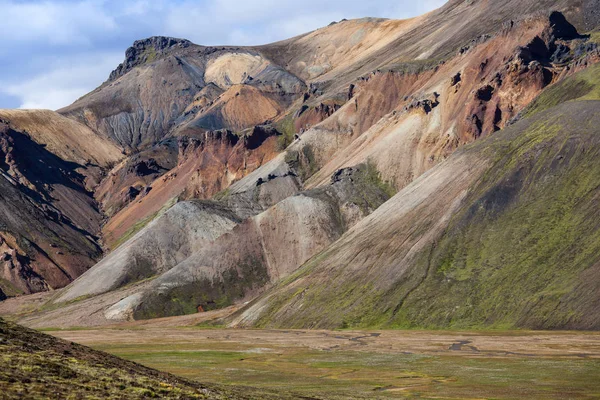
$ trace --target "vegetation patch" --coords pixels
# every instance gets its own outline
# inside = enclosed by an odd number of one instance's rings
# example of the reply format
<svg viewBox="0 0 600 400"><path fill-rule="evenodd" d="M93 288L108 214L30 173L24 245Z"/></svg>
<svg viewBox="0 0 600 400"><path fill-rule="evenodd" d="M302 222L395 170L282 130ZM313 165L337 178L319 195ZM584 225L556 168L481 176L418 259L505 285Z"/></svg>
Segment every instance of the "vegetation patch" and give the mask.
<svg viewBox="0 0 600 400"><path fill-rule="evenodd" d="M289 166L295 170L302 181L305 181L313 175L319 170L319 166L317 163L314 152L311 145L305 144L300 151L288 151L285 156L285 161Z"/></svg>
<svg viewBox="0 0 600 400"><path fill-rule="evenodd" d="M285 390L272 391L247 387L207 385L163 372L112 355L28 329L0 319L0 397L7 400L20 399L42 400L47 399L147 399L151 398L187 400L198 399L223 400L264 400L299 399L304 398L289 393ZM177 352L178 346L171 344L164 344L162 353L148 348L144 348L165 362L178 356L192 363L208 365L214 364L214 359L230 360L239 359L240 353L207 352L203 354L189 352L187 356ZM127 352L134 355L141 346L125 346ZM150 364L153 356L147 354L145 358L140 356L139 361ZM204 381L208 378L206 374L197 377Z"/></svg>
<svg viewBox="0 0 600 400"><path fill-rule="evenodd" d="M293 113L290 113L278 122L275 124L275 128L282 134L277 138L277 146L279 151L285 150L294 140L295 134L296 134L294 122Z"/></svg>
<svg viewBox="0 0 600 400"><path fill-rule="evenodd" d="M600 181L600 146L598 101L565 102L459 151L487 156L492 165L469 189L469 194L440 237L433 238L409 260L405 273L392 282L383 279L388 268L394 268L393 249L386 248L376 253L377 241L365 236L361 238L357 260L364 260L364 265L339 266L342 251L353 251L342 245L332 247L303 266L287 284L281 285L270 294L268 306L262 309L255 326L264 327L324 328L499 329L527 328L534 329L598 329L597 294L600 287L595 279L600 251L600 221L597 216ZM417 223L409 229L413 238L423 237L432 229L427 223ZM384 239L393 247L401 245L387 235Z"/></svg>
<svg viewBox="0 0 600 400"><path fill-rule="evenodd" d="M154 62L157 58L158 55L156 49L152 46L147 46L142 54L142 59L144 59L144 63L150 63Z"/></svg>
<svg viewBox="0 0 600 400"><path fill-rule="evenodd" d="M461 212L457 214L444 235L433 247L429 257L423 257L414 274L427 277L408 295L403 295L412 284L401 282L395 295L404 300L391 318L390 327L504 328L521 327L537 329L593 328L594 313L586 293L588 285L582 279L585 270L593 266L600 251L600 222L596 217L597 189L600 185L600 142L585 125L574 130L571 117L564 117L559 113L545 112L540 120L498 149L497 161L474 189ZM562 112L573 112L583 118L582 109L573 108Z"/></svg>
<svg viewBox="0 0 600 400"><path fill-rule="evenodd" d="M354 177L354 186L357 192L351 197L350 201L359 206L364 213L369 213L373 211L390 198L394 196L398 190L390 183L382 180L381 175L376 166L370 159L365 164L360 166Z"/></svg>
<svg viewBox="0 0 600 400"><path fill-rule="evenodd" d="M231 189L229 187L219 192L213 196L213 200L218 201L224 201L228 199L231 193Z"/></svg>
<svg viewBox="0 0 600 400"><path fill-rule="evenodd" d="M262 260L248 259L236 266L238 268L230 268L223 273L221 279L213 279L203 276L202 272L198 272L198 277L191 282L157 293L147 294L140 306L134 313L134 319L148 319L168 316L185 315L225 308L244 298L249 291L255 288L262 287L269 282L268 272Z"/></svg>
<svg viewBox="0 0 600 400"><path fill-rule="evenodd" d="M598 44L600 44L600 31L594 31L590 33L589 34L589 41Z"/></svg>
<svg viewBox="0 0 600 400"><path fill-rule="evenodd" d="M203 399L210 398L208 391L198 384L187 384L184 380L137 365L127 361L74 344L65 342L0 320L0 357L2 365L0 369L0 388L3 399L45 399L52 398L75 399L81 398L128 399L160 398L171 399Z"/></svg>
<svg viewBox="0 0 600 400"><path fill-rule="evenodd" d="M2 278L0 278L0 300L2 300L2 293L3 293L8 297L12 297L17 296L23 294L23 293L24 292L15 286L10 282Z"/></svg>

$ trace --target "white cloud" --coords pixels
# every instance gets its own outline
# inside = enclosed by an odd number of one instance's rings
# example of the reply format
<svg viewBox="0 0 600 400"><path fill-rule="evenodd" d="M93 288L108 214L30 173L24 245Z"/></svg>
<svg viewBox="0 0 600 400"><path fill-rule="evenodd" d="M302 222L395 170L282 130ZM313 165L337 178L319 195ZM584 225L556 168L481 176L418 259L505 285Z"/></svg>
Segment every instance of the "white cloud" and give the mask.
<svg viewBox="0 0 600 400"><path fill-rule="evenodd" d="M63 45L90 44L92 35L102 32L110 32L116 28L115 20L105 12L102 3L89 1L71 2L32 2L0 1L0 9L2 13L2 31L11 33L9 41L4 41L1 47L5 48L13 42L41 41L54 45Z"/></svg>
<svg viewBox="0 0 600 400"><path fill-rule="evenodd" d="M119 16L133 16L137 15L140 16L146 14L155 8L152 2L147 0L138 0L136 1L131 1L126 3L122 9L118 11Z"/></svg>
<svg viewBox="0 0 600 400"><path fill-rule="evenodd" d="M231 10L229 5L214 4L209 7L211 12L199 7L187 7L181 6L171 9L167 15L164 31L166 35L186 38L196 43L206 45L252 45L263 44L284 39L319 28L333 21L344 17L345 13L338 11L329 11L309 14L303 13L285 13L286 2L282 2L282 8L270 13L254 15L251 11L247 14ZM225 6L223 10L219 6Z"/></svg>
<svg viewBox="0 0 600 400"><path fill-rule="evenodd" d="M102 83L107 77L106 71L109 71L117 65L122 58L122 53L95 54L77 55L76 59L64 59L44 72L31 78L18 83L8 84L3 84L5 93L19 97L21 101L19 108L33 109L31 108L57 109L66 106Z"/></svg>

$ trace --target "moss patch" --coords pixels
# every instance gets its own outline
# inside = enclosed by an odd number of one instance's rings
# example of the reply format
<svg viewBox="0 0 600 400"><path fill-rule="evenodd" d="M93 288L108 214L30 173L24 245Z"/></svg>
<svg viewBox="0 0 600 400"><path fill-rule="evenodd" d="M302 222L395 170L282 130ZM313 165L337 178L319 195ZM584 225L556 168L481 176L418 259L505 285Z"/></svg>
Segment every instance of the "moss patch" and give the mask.
<svg viewBox="0 0 600 400"><path fill-rule="evenodd" d="M197 399L224 400L266 400L307 399L280 388L276 392L268 389L207 384L158 371L124 359L13 324L0 319L0 391L2 399L30 399L34 400L51 399L146 399L150 398L188 400ZM197 369L199 365L216 365L217 358L227 363L239 360L240 354L233 351L228 354L217 351L202 353L195 352L179 353L179 346L169 343L151 349L142 345L124 346L126 353L139 355L138 350L143 349L148 353L138 360L148 365L155 364L157 359L164 365L176 358L182 367L193 367L197 374L194 378L205 381L211 369Z"/></svg>
<svg viewBox="0 0 600 400"><path fill-rule="evenodd" d="M1 294L3 293L8 297L12 297L16 296L24 294L22 293L24 292L15 286L10 282L4 279L0 278L0 300L1 298Z"/></svg>
<svg viewBox="0 0 600 400"><path fill-rule="evenodd" d="M200 275L195 281L158 293L148 294L134 314L134 319L148 319L168 316L185 315L225 308L244 298L247 292L255 288L263 287L269 282L268 273L264 260L248 259L240 262L235 268L231 268L223 272L220 279L213 279Z"/></svg>
<svg viewBox="0 0 600 400"><path fill-rule="evenodd" d="M360 168L355 176L354 185L357 193L349 200L359 206L363 212L369 213L375 210L383 203L395 195L397 191L394 186L390 183L382 180L380 172L372 161L368 161Z"/></svg>
<svg viewBox="0 0 600 400"><path fill-rule="evenodd" d="M277 138L277 146L280 151L285 150L294 140L296 132L295 130L293 114L291 113L284 118L275 124L275 128L282 134Z"/></svg>
<svg viewBox="0 0 600 400"><path fill-rule="evenodd" d="M142 59L144 59L144 63L151 63L156 60L158 55L156 50L154 47L150 46L145 49L142 55Z"/></svg>
<svg viewBox="0 0 600 400"><path fill-rule="evenodd" d="M387 399L391 398L424 399L515 399L520 398L539 399L592 398L600 393L600 383L596 378L600 360L589 358L541 356L537 354L491 355L482 348L480 353L455 352L441 346L433 353L414 351L408 344L409 351L403 352L397 347L404 348L400 339L391 346L395 349L383 352L374 350L368 332L324 332L304 333L284 330L269 339L263 336L255 342L247 337L241 340L233 333L229 336L227 331L210 333L210 338L200 340L194 339L197 332L192 327L188 332L179 329L175 343L160 343L145 341L141 343L119 343L102 341L95 347L155 368L172 372L190 379L205 379L228 385L250 385L268 390L293 391L304 399ZM315 340L314 346L321 350L296 342L294 338L305 334L328 338ZM424 331L410 343L439 341L437 334ZM493 333L497 343L515 343L514 333ZM339 346L349 349L348 342L357 344L355 350L339 350ZM462 332L456 337L472 337L470 333ZM379 332L384 338L388 332Z"/></svg>
<svg viewBox="0 0 600 400"><path fill-rule="evenodd" d="M579 141L562 135L568 128L556 120L535 124L501 152L496 163L473 191L467 204L432 251L428 272L424 262L421 268L428 277L406 300L397 314L392 317L392 325L399 327L421 326L450 327L499 327L564 328L572 325L585 326L589 319L585 314L588 294L576 292L582 272L594 264L600 251L600 221L595 217L598 188L600 184L600 163L596 162L600 154L597 139L589 136Z"/></svg>
<svg viewBox="0 0 600 400"><path fill-rule="evenodd" d="M595 31L590 33L589 34L589 41L593 42L594 43L600 44L600 31Z"/></svg>
<svg viewBox="0 0 600 400"><path fill-rule="evenodd" d="M221 389L209 387L164 373L100 352L72 343L67 342L0 320L0 388L3 399L47 399L51 398L70 399L144 399L151 398L174 399L248 399L279 398L267 393L257 393L251 389L238 390L234 388Z"/></svg>

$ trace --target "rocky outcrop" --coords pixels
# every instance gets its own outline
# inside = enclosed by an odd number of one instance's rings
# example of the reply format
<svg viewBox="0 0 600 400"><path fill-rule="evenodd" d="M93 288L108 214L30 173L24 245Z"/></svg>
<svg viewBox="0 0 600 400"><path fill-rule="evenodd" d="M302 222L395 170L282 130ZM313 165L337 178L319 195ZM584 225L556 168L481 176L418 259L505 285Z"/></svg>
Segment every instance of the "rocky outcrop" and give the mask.
<svg viewBox="0 0 600 400"><path fill-rule="evenodd" d="M576 39L582 37L578 32L576 28L568 21L562 13L557 11L554 11L549 15L550 29L555 39L562 40L571 40Z"/></svg>
<svg viewBox="0 0 600 400"><path fill-rule="evenodd" d="M256 126L242 133L243 138L245 147L250 150L254 150L258 148L268 139L272 137L279 136L280 134L275 128L271 126L266 125L264 126Z"/></svg>
<svg viewBox="0 0 600 400"><path fill-rule="evenodd" d="M289 104L289 100L299 96L300 92L296 93L283 92L282 98L259 89L252 84L233 85L207 107L199 110L194 119L180 128L178 132L188 135L188 131L230 129L238 132L257 125L266 124L276 119L285 109Z"/></svg>
<svg viewBox="0 0 600 400"><path fill-rule="evenodd" d="M296 132L302 133L307 130L323 121L335 113L342 106L338 104L326 104L322 103L312 108L305 104L294 114L294 127Z"/></svg>
<svg viewBox="0 0 600 400"><path fill-rule="evenodd" d="M0 248L0 278L10 283L15 289L11 295L32 293L65 286L89 268L101 254L101 249L91 235L76 226L56 208L40 200L33 191L24 188L5 175L0 175L0 235L2 244Z"/></svg>
<svg viewBox="0 0 600 400"><path fill-rule="evenodd" d="M88 126L103 136L111 139L131 153L148 149L172 134L189 136L191 132L224 129L239 131L274 120L280 116L306 89L304 82L281 67L272 63L255 50L229 47L220 48L197 46L186 40L161 37L155 37L136 42L126 51L126 59L111 75L106 83L59 112Z"/></svg>
<svg viewBox="0 0 600 400"><path fill-rule="evenodd" d="M125 55L125 61L116 68L110 75L108 82L113 81L122 76L137 66L152 62L174 50L190 47L192 44L189 40L160 36L156 36L135 41L132 46L127 49Z"/></svg>
<svg viewBox="0 0 600 400"><path fill-rule="evenodd" d="M178 165L179 144L176 138L164 140L147 149L128 157L120 163L116 165L108 172L94 192L95 199L100 203L103 212L106 216L111 217L136 199L139 194L149 192L154 181Z"/></svg>

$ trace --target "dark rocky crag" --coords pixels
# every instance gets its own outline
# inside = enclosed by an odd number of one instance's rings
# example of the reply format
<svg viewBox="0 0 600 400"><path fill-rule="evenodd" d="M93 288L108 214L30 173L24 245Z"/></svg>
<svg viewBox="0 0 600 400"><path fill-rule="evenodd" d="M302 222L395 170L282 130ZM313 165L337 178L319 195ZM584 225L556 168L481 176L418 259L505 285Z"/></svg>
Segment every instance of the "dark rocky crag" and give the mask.
<svg viewBox="0 0 600 400"><path fill-rule="evenodd" d="M178 39L170 37L156 36L145 39L136 41L133 45L126 50L125 57L125 61L118 66L115 70L111 72L108 81L109 82L113 81L122 76L137 66L155 61L157 58L165 56L168 53L178 49L186 48L192 45L190 41L183 39Z"/></svg>

